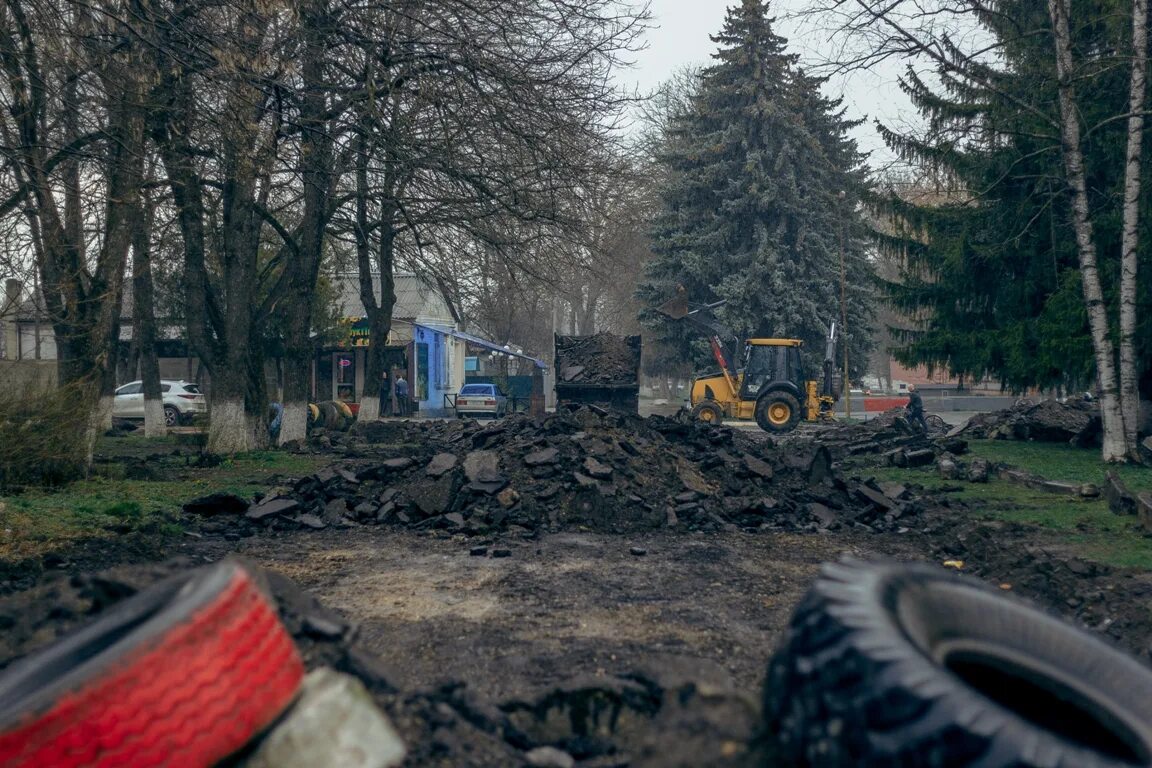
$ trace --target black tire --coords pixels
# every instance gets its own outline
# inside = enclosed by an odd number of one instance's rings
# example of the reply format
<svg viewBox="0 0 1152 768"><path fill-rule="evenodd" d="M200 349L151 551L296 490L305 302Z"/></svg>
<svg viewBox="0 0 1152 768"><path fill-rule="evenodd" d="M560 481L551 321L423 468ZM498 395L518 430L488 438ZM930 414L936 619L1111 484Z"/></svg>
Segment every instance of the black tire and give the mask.
<svg viewBox="0 0 1152 768"><path fill-rule="evenodd" d="M168 427L172 427L179 426L181 419L180 413L176 407L171 405L164 405L163 409L165 425Z"/></svg>
<svg viewBox="0 0 1152 768"><path fill-rule="evenodd" d="M721 407L713 401L702 401L695 406L692 410L692 416L693 420L703 422L711 426L718 426L722 424L724 415Z"/></svg>
<svg viewBox="0 0 1152 768"><path fill-rule="evenodd" d="M929 431L947 431L951 428L940 416L933 414L924 416L926 425Z"/></svg>
<svg viewBox="0 0 1152 768"><path fill-rule="evenodd" d="M1152 765L1152 671L1095 636L1008 597L975 580L932 567L848 562L828 565L796 611L779 652L770 663L764 691L765 733L776 764L808 768L867 768L885 766L919 766L935 768L1115 768Z"/></svg>
<svg viewBox="0 0 1152 768"><path fill-rule="evenodd" d="M801 409L798 400L788 392L774 392L766 395L757 402L754 414L757 424L765 431L775 433L786 433L794 430L801 418Z"/></svg>

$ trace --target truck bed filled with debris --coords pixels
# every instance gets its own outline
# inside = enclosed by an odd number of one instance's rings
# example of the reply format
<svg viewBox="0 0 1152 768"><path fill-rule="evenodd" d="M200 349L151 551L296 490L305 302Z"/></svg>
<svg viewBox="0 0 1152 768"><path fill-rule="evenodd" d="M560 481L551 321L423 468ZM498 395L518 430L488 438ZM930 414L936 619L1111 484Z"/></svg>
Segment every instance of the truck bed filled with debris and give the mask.
<svg viewBox="0 0 1152 768"><path fill-rule="evenodd" d="M622 337L602 332L587 336L555 336L556 393L558 406L570 404L594 404L631 413L637 413L639 391L638 378L641 355L641 336Z"/></svg>

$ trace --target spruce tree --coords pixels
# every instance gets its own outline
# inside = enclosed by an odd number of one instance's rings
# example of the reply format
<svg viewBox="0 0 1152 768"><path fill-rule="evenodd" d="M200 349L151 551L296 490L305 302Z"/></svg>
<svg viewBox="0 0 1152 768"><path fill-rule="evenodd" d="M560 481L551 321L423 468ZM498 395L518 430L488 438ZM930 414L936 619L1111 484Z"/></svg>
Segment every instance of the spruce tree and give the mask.
<svg viewBox="0 0 1152 768"><path fill-rule="evenodd" d="M729 9L723 30L711 39L720 46L712 65L702 71L697 92L686 112L673 119L658 160L667 172L660 193L662 204L653 228L653 259L637 294L651 308L672 297L681 284L694 303L728 302L715 313L740 337L786 337L803 339L810 365L822 358L829 323L840 320L841 254L847 277L848 339L853 376L863 371L871 337L873 281L867 258L859 201L866 185L866 170L855 144L846 134L856 124L844 118L839 102L820 95L822 81L804 74L783 38L773 32L767 1L743 0L740 5ZM648 308L642 318L681 351L705 362L708 353L698 334ZM842 364L842 351L837 353L837 368Z"/></svg>
<svg viewBox="0 0 1152 768"><path fill-rule="evenodd" d="M930 127L926 135L884 130L885 141L904 158L930 168L950 191L949 200L920 202L892 193L880 206L895 225L883 238L884 246L903 262L903 275L886 288L905 315L923 320L904 332L897 357L907 363L941 366L970 378L993 378L1015 392L1033 387L1093 388L1095 371L1071 219L1071 206L1055 123L1059 120L1050 22L1043 2L1004 0L979 16L980 23L997 46L998 62L979 71L983 83L943 74L934 86L910 73L903 84ZM1077 0L1073 43L1086 59L1077 83L1081 123L1090 134L1084 148L1099 253L1116 255L1120 251L1125 122L1114 118L1127 112L1127 15L1109 0ZM1152 366L1148 365L1152 327L1146 321L1138 330L1138 348L1144 361L1142 391L1152 390ZM1116 301L1118 259L1106 258L1100 264L1108 302ZM1142 198L1143 220L1148 223L1152 201L1146 184ZM1142 305L1149 299L1146 279L1141 287Z"/></svg>

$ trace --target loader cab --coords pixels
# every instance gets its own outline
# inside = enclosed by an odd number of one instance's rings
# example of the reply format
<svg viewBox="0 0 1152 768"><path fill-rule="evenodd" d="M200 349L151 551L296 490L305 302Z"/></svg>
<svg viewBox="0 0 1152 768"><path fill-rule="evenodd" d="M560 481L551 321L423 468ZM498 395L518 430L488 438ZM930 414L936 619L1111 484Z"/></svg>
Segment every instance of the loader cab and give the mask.
<svg viewBox="0 0 1152 768"><path fill-rule="evenodd" d="M804 396L804 375L800 352L802 341L794 339L751 339L746 343L743 371L739 396L744 401L755 400L764 392L770 389L783 388L803 402Z"/></svg>

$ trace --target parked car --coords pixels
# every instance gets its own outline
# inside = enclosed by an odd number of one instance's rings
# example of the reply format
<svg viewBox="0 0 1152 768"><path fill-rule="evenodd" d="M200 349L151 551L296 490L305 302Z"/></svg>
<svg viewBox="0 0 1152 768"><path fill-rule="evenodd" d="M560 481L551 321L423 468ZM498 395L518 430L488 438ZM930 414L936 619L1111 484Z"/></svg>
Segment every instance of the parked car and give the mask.
<svg viewBox="0 0 1152 768"><path fill-rule="evenodd" d="M506 415L508 406L507 397L493 384L487 383L465 384L456 397L455 406L456 415L461 418L470 415L475 416L486 415L495 418Z"/></svg>
<svg viewBox="0 0 1152 768"><path fill-rule="evenodd" d="M176 426L182 423L188 423L197 415L207 414L206 397L201 393L197 384L178 380L161 380L161 386L164 417L166 426ZM144 419L144 399L142 381L134 381L119 387L115 392L113 403L113 417L127 419Z"/></svg>

